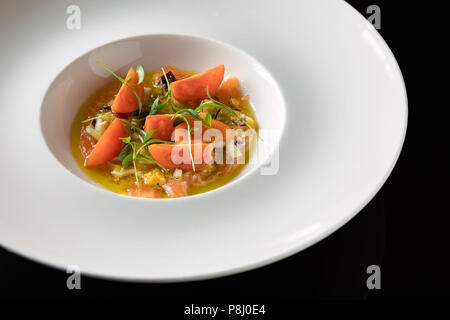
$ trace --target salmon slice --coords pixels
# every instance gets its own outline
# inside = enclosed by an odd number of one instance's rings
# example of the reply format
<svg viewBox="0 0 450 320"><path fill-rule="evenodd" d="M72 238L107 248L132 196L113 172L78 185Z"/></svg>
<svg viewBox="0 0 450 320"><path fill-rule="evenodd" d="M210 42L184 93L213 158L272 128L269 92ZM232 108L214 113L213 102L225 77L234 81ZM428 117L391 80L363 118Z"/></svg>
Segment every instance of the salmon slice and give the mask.
<svg viewBox="0 0 450 320"><path fill-rule="evenodd" d="M95 147L96 142L92 136L88 134L88 133L85 128L82 128L81 134L80 137L80 150L82 154L85 159L88 158L92 151Z"/></svg>
<svg viewBox="0 0 450 320"><path fill-rule="evenodd" d="M169 182L165 184L162 186L163 188L170 197L182 197L187 196L187 182L185 181L169 181Z"/></svg>
<svg viewBox="0 0 450 320"><path fill-rule="evenodd" d="M133 185L133 186L127 189L128 196L129 195L134 197L153 198L160 198L161 196L160 192L150 187L146 186L141 186L139 187L135 185Z"/></svg>

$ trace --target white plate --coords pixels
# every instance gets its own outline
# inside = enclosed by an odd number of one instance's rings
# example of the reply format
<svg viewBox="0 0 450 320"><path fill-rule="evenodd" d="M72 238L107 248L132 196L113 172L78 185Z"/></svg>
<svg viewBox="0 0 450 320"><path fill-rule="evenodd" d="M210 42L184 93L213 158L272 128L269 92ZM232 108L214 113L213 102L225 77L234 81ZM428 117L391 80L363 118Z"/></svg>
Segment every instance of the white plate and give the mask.
<svg viewBox="0 0 450 320"><path fill-rule="evenodd" d="M165 65L175 65L183 69L207 70L215 66L219 60L226 66L225 78L231 75L238 77L244 92L252 97L250 103L257 107L257 118L260 129L259 136L250 156L250 162L235 179L221 188L230 188L257 170L264 164L266 165L259 171L263 174L276 174L278 169L278 157L277 148L285 128L286 118L286 106L280 88L267 70L259 62L242 51L223 43L204 38L183 35L153 34L127 38L110 43L90 51L74 61L58 75L49 87L42 103L41 112L41 130L49 148L62 165L81 179L99 188L99 184L89 178L80 168L72 154L70 140L71 126L80 107L93 93L92 83L98 88L111 81L117 81L110 73L99 66L98 62L105 64L117 74L125 74L130 66L143 65L145 70L156 70ZM270 154L274 154L272 166L269 161ZM167 202L167 198L157 200ZM187 199L175 199L182 202ZM195 196L206 196L203 194Z"/></svg>
<svg viewBox="0 0 450 320"><path fill-rule="evenodd" d="M142 1L130 4L95 1L78 1L82 17L80 30L66 30L66 6L61 1L50 4L9 2L2 5L0 24L2 45L0 64L4 80L0 91L2 98L0 180L1 191L0 245L35 260L60 268L78 264L82 273L116 279L154 281L171 281L207 278L239 272L267 264L297 252L327 236L353 217L377 192L389 175L400 152L406 130L407 114L406 92L399 68L390 50L375 30L353 9L342 1L276 1L262 5L260 1L211 1ZM47 148L39 126L41 102L47 89L58 73L78 57L103 44L126 37L157 33L190 34L226 42L243 50L262 63L278 83L286 102L287 121L280 149L279 171L277 175L263 176L255 172L232 186L204 196L174 201L146 201L123 197L91 187L68 171ZM64 123L62 115L54 126Z"/></svg>

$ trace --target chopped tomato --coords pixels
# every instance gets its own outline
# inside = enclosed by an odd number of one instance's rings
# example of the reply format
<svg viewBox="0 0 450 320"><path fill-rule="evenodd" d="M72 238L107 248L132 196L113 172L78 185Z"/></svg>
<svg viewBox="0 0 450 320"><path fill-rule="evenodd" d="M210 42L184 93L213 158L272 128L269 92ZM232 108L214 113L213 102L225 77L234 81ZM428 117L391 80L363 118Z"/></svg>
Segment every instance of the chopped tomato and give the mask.
<svg viewBox="0 0 450 320"><path fill-rule="evenodd" d="M194 119L190 121L191 128L195 126L197 129L191 132L191 138L194 139L196 134L200 133L200 126L202 137L202 141L209 142L221 142L226 141L227 137L227 130L232 130L229 126L222 122L217 120L211 120L211 128L208 127L199 122L201 121L200 120ZM175 127L175 142L187 141L187 125L184 121ZM216 131L207 131L211 129L216 129ZM202 118L204 116L200 115Z"/></svg>
<svg viewBox="0 0 450 320"><path fill-rule="evenodd" d="M86 168L91 168L98 165L103 164L116 157L121 151L124 145L124 143L119 139L125 136L126 133L125 128L120 120L117 117L108 127L102 135L96 144L94 149L87 160L85 164Z"/></svg>
<svg viewBox="0 0 450 320"><path fill-rule="evenodd" d="M173 114L160 114L158 115L151 115L146 117L144 128L146 133L152 130L157 130L152 136L153 139L159 139L167 141L171 141L172 132L174 131L173 120L172 121Z"/></svg>
<svg viewBox="0 0 450 320"><path fill-rule="evenodd" d="M207 86L210 95L214 95L217 89L221 83L223 79L224 73L224 65L222 64L206 71L199 73L182 80L176 81L171 83L171 87L174 98L178 101L183 103L187 103L199 101L207 97Z"/></svg>
<svg viewBox="0 0 450 320"><path fill-rule="evenodd" d="M131 81L127 83L128 84L123 83L117 95L114 100L112 107L112 111L116 113L129 113L135 111L139 109L139 103L135 93L139 96L141 102L144 101L144 87L142 83L136 86L139 80L139 77L136 71L131 67L128 73L125 78L125 82L131 77Z"/></svg>
<svg viewBox="0 0 450 320"><path fill-rule="evenodd" d="M179 169L187 171L193 170L188 144L152 144L147 147L154 160L156 161L165 168L170 170ZM204 143L194 143L190 146L196 169L200 169L214 161L213 154L214 149L212 144Z"/></svg>

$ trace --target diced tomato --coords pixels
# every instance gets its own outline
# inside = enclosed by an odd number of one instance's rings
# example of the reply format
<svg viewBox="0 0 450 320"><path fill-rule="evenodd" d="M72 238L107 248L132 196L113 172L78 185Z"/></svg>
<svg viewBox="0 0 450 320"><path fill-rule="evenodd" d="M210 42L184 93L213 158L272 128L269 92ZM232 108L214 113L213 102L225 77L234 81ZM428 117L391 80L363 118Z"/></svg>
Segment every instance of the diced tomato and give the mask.
<svg viewBox="0 0 450 320"><path fill-rule="evenodd" d="M139 77L136 71L131 67L125 79L127 81L131 77L131 81L127 84L122 84L122 85L114 100L112 107L112 111L118 113L129 113L135 111L139 109L139 103L135 93L138 95L141 102L144 100L144 87L142 83L138 85Z"/></svg>
<svg viewBox="0 0 450 320"><path fill-rule="evenodd" d="M146 117L144 128L145 132L147 133L152 130L157 130L152 136L153 139L159 139L167 141L171 141L172 132L174 131L173 120L172 121L173 114L160 114L158 115L151 115Z"/></svg>
<svg viewBox="0 0 450 320"><path fill-rule="evenodd" d="M223 79L224 73L224 65L222 64L206 71L199 73L182 80L176 81L171 83L171 87L174 98L178 101L183 103L187 103L199 101L207 97L207 87L210 94L213 95L221 83Z"/></svg>
<svg viewBox="0 0 450 320"><path fill-rule="evenodd" d="M194 170L190 159L189 144L151 144L147 147L154 160L156 161L165 168L170 170L179 169L186 171ZM204 143L193 143L191 146L191 151L194 161L196 169L200 169L214 161L213 153L215 148L212 144Z"/></svg>
<svg viewBox="0 0 450 320"><path fill-rule="evenodd" d="M98 141L89 157L86 161L85 165L88 169L105 163L114 158L120 153L124 145L124 143L119 139L125 136L126 133L125 128L120 120L116 118L108 127L102 135Z"/></svg>
<svg viewBox="0 0 450 320"><path fill-rule="evenodd" d="M200 120L194 119L190 121L190 126L192 127L196 126L197 130L191 132L191 138L194 139L197 132L200 133L200 126L202 135L202 141L209 142L214 142L212 141L221 142L226 141L227 137L227 130L232 130L229 126L222 122L217 120L211 120L211 128L209 128L201 123L200 124ZM187 123L183 122L178 125L174 128L175 134L175 142L187 141ZM215 132L208 132L211 129L217 129ZM209 139L206 139L206 136L209 136ZM207 131L209 134L206 135ZM201 115L202 119L204 117Z"/></svg>

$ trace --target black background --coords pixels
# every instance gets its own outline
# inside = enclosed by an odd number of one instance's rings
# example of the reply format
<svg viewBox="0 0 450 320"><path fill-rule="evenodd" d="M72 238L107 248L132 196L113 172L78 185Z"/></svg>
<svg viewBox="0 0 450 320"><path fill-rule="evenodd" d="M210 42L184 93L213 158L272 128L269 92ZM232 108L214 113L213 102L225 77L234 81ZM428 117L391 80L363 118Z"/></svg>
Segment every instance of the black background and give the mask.
<svg viewBox="0 0 450 320"><path fill-rule="evenodd" d="M232 276L211 280L173 284L142 284L114 282L86 277L82 277L82 289L69 291L66 287L67 274L35 263L8 252L0 248L0 298L58 299L141 298L154 303L153 308L161 308L169 303L171 312L182 315L184 305L213 303L224 304L265 303L273 315L303 299L374 299L397 298L435 298L450 297L448 292L450 267L447 262L448 248L446 217L449 213L448 207L442 205L449 188L446 184L448 157L444 154L449 142L441 142L446 135L446 129L444 113L449 106L445 98L449 83L444 77L448 69L448 28L445 22L445 10L440 6L408 1L353 1L347 1L366 17L366 8L373 3L381 8L381 33L397 58L407 86L409 105L408 130L404 147L394 171L380 192L356 217L339 230L321 242L287 259L259 269ZM366 286L366 267L373 264L381 265L381 290L368 290Z"/></svg>

